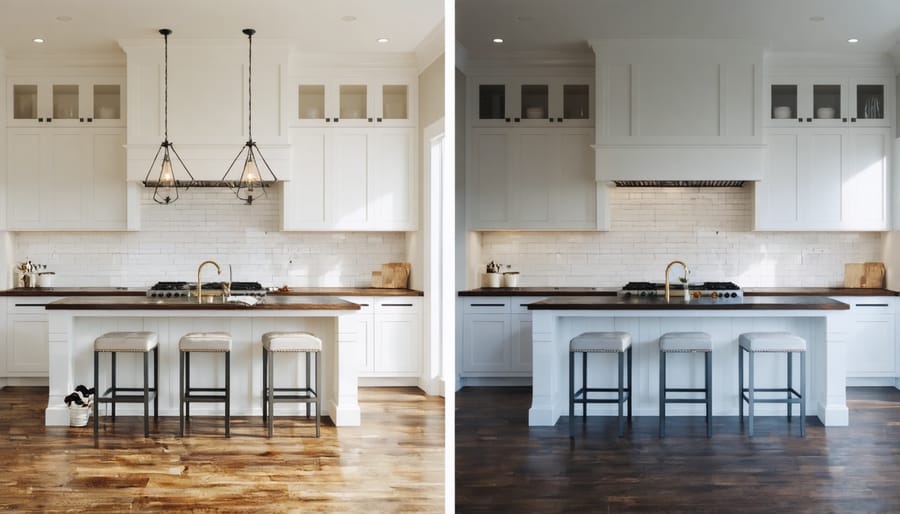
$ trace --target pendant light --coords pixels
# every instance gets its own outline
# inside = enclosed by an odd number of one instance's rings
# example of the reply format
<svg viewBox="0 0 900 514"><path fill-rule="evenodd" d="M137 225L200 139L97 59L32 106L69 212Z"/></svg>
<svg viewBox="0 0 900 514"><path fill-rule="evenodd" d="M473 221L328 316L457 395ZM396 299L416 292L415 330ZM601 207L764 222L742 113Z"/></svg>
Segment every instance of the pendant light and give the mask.
<svg viewBox="0 0 900 514"><path fill-rule="evenodd" d="M164 139L158 150L143 182L146 187L154 187L153 200L157 203L165 205L175 202L179 197L179 188L185 192L195 180L178 154L173 144L168 140L167 123L167 111L168 93L167 89L168 79L168 37L173 31L165 28L158 31L164 38L164 46L165 50L164 65ZM190 179L186 181L181 181L176 178L172 163L171 156L172 154ZM162 153L162 159L157 180L151 182L150 177Z"/></svg>
<svg viewBox="0 0 900 514"><path fill-rule="evenodd" d="M222 180L226 182L239 199L243 200L249 205L260 196L266 196L265 188L270 183L277 181L276 177L252 137L252 37L255 33L254 29L249 28L241 30L248 38L248 140L241 149L227 170ZM228 178L236 164L242 159L242 171L237 180ZM262 175L263 168L259 166L260 161L272 179L266 181Z"/></svg>

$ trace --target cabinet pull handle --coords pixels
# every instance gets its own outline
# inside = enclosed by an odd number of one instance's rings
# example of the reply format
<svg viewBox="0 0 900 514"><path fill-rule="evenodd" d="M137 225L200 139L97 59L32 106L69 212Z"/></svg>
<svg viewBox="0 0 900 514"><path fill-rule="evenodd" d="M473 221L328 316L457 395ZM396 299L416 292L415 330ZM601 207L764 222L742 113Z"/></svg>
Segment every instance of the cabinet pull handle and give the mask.
<svg viewBox="0 0 900 514"><path fill-rule="evenodd" d="M376 118L377 122L381 123L382 122L382 118Z"/></svg>
<svg viewBox="0 0 900 514"><path fill-rule="evenodd" d="M520 304L520 307L526 307L530 304Z"/></svg>
<svg viewBox="0 0 900 514"><path fill-rule="evenodd" d="M520 118L514 118L514 120L516 123L520 122Z"/></svg>
<svg viewBox="0 0 900 514"><path fill-rule="evenodd" d="M845 116L843 119L842 117L842 122L846 123L848 120Z"/></svg>
<svg viewBox="0 0 900 514"><path fill-rule="evenodd" d="M39 117L37 121L39 122L43 122L45 120L41 117Z"/></svg>
<svg viewBox="0 0 900 514"><path fill-rule="evenodd" d="M857 120L857 118L851 118L851 122L855 123Z"/></svg>
<svg viewBox="0 0 900 514"><path fill-rule="evenodd" d="M803 118L798 118L798 122L802 123L803 122Z"/></svg>
<svg viewBox="0 0 900 514"><path fill-rule="evenodd" d="M93 118L92 117L88 117L87 120L88 123L93 122Z"/></svg>
<svg viewBox="0 0 900 514"><path fill-rule="evenodd" d="M505 118L505 122L509 123L511 120L510 118Z"/></svg>
<svg viewBox="0 0 900 514"><path fill-rule="evenodd" d="M82 116L80 119L79 117L79 121L83 123L85 120Z"/></svg>
<svg viewBox="0 0 900 514"><path fill-rule="evenodd" d="M561 117L559 117L558 119L557 117L557 122L561 123L562 122L565 120Z"/></svg>
<svg viewBox="0 0 900 514"><path fill-rule="evenodd" d="M384 307L412 307L413 305L414 304L406 303L385 303L381 305Z"/></svg>
<svg viewBox="0 0 900 514"><path fill-rule="evenodd" d="M16 303L15 306L18 307L45 307L47 304L24 303Z"/></svg>
<svg viewBox="0 0 900 514"><path fill-rule="evenodd" d="M501 303L472 303L474 304L470 304L470 306L475 307L505 307L505 304Z"/></svg>
<svg viewBox="0 0 900 514"><path fill-rule="evenodd" d="M806 119L807 122L811 122L813 121L812 118L809 117L807 118Z"/></svg>
<svg viewBox="0 0 900 514"><path fill-rule="evenodd" d="M325 119L326 122L331 122L331 118L327 117Z"/></svg>
<svg viewBox="0 0 900 514"><path fill-rule="evenodd" d="M373 118L369 117L368 120L369 123L372 123L373 122Z"/></svg>
<svg viewBox="0 0 900 514"><path fill-rule="evenodd" d="M49 122L47 123L52 122L52 118L48 117L47 119L46 117L46 121Z"/></svg>
<svg viewBox="0 0 900 514"><path fill-rule="evenodd" d="M855 304L856 307L888 307L889 305L890 304L882 303L872 303L870 304Z"/></svg>
<svg viewBox="0 0 900 514"><path fill-rule="evenodd" d="M336 123L339 122L339 118L336 117L332 120Z"/></svg>
<svg viewBox="0 0 900 514"><path fill-rule="evenodd" d="M359 306L366 307L370 305L367 303L363 303L358 305L361 305Z"/></svg>
<svg viewBox="0 0 900 514"><path fill-rule="evenodd" d="M552 123L553 121L554 123L554 118L550 117L552 118L548 118L548 121Z"/></svg>

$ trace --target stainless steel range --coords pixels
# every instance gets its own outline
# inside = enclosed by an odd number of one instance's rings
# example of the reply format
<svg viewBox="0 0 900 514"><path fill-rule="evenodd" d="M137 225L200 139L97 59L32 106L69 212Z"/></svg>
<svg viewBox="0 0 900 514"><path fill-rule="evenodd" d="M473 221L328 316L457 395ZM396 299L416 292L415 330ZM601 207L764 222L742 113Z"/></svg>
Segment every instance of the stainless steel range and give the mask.
<svg viewBox="0 0 900 514"><path fill-rule="evenodd" d="M689 283L688 287L692 297L712 298L724 300L743 298L743 290L732 282L704 282L702 283ZM665 283L639 282L629 282L618 292L618 296L626 298L635 297L661 297L665 295ZM673 296L681 296L685 285L677 282L669 284Z"/></svg>
<svg viewBox="0 0 900 514"><path fill-rule="evenodd" d="M181 297L186 298L190 296L197 288L197 282L159 282L146 291L147 297L166 298L177 298ZM235 296L251 296L257 298L266 297L267 291L259 282L231 282L231 294ZM206 294L223 291L223 287L221 282L209 282L201 284L205 295Z"/></svg>

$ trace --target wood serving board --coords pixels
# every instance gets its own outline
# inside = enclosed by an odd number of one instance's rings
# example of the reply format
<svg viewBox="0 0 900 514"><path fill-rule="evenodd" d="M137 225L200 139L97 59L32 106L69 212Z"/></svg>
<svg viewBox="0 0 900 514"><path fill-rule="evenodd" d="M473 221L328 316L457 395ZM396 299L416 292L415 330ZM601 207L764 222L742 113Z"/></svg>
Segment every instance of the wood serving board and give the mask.
<svg viewBox="0 0 900 514"><path fill-rule="evenodd" d="M866 263L846 263L844 274L844 287L849 288L884 288L885 268L884 263L878 262L868 262Z"/></svg>
<svg viewBox="0 0 900 514"><path fill-rule="evenodd" d="M410 262L396 262L394 263L386 263L382 265L381 274L381 287L386 288L407 288L411 266Z"/></svg>

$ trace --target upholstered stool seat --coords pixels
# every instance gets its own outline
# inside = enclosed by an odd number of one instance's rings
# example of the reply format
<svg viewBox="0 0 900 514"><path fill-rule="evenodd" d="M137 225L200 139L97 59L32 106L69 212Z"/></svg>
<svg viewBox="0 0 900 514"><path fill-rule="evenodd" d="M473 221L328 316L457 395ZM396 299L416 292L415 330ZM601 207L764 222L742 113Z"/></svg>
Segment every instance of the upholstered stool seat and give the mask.
<svg viewBox="0 0 900 514"><path fill-rule="evenodd" d="M230 438L230 353L232 349L232 336L225 332L192 332L186 334L179 339L179 435L184 436L185 419L190 420L190 403L223 403L225 410L225 436ZM221 388L213 387L196 387L191 385L191 375L190 356L191 352L223 353L225 364L225 386Z"/></svg>
<svg viewBox="0 0 900 514"><path fill-rule="evenodd" d="M756 403L785 403L787 407L787 421L791 421L793 404L800 404L800 436L806 437L806 403L805 353L808 349L806 340L788 332L750 332L739 335L739 374L740 418L743 422L744 402L748 402L748 434L751 438L754 434L754 412ZM787 357L787 386L783 388L755 388L754 366L756 353L785 353ZM799 391L793 387L793 370L792 366L794 353L799 354L800 368L800 378ZM744 352L749 355L748 370L748 387L744 387ZM786 393L786 397L770 398L759 398L756 393Z"/></svg>
<svg viewBox="0 0 900 514"><path fill-rule="evenodd" d="M670 332L662 335L659 339L660 358L659 363L659 436L665 437L666 415L666 404L671 403L703 403L706 407L707 436L712 436L712 339L710 335L704 332ZM666 378L667 353L703 353L705 365L705 379L703 388L668 388ZM699 398L669 397L669 393L703 393L703 397Z"/></svg>
<svg viewBox="0 0 900 514"><path fill-rule="evenodd" d="M272 438L274 427L274 404L284 402L306 403L306 415L309 419L311 405L315 405L316 438L320 436L320 417L321 406L319 393L321 381L320 356L323 345L322 340L313 334L306 332L267 332L261 336L263 352L263 421L267 422L268 436ZM274 355L278 353L304 353L306 362L305 387L296 388L274 387ZM315 376L315 387L311 386L311 374L314 370ZM315 355L315 367L311 368L311 355Z"/></svg>
<svg viewBox="0 0 900 514"><path fill-rule="evenodd" d="M99 404L104 403L111 405L111 419L115 421L116 403L144 403L144 436L149 437L149 401L153 399L154 409L154 420L158 422L158 391L159 377L158 337L156 333L147 331L128 332L120 331L106 333L95 339L94 344L94 387L96 394L94 405L94 437L99 435ZM117 356L120 353L143 353L143 387L118 387L117 382ZM101 353L111 353L111 385L101 395L99 381L99 358ZM149 352L153 352L153 367L154 375L152 388L149 381Z"/></svg>
<svg viewBox="0 0 900 514"><path fill-rule="evenodd" d="M624 424L623 407L627 401L627 415L630 422L632 415L632 351L631 336L628 332L614 331L609 332L586 332L575 337L570 341L569 356L569 423L570 437L574 435L575 404L579 402L582 406L583 423L587 418L587 405L593 403L618 403L619 436L624 436ZM589 353L614 353L618 355L618 388L593 388L588 386L587 363L587 357ZM575 389L575 353L582 353L582 381L580 390ZM617 392L616 398L607 398L589 397L589 393L608 393ZM627 354L627 388L625 384L625 358Z"/></svg>

